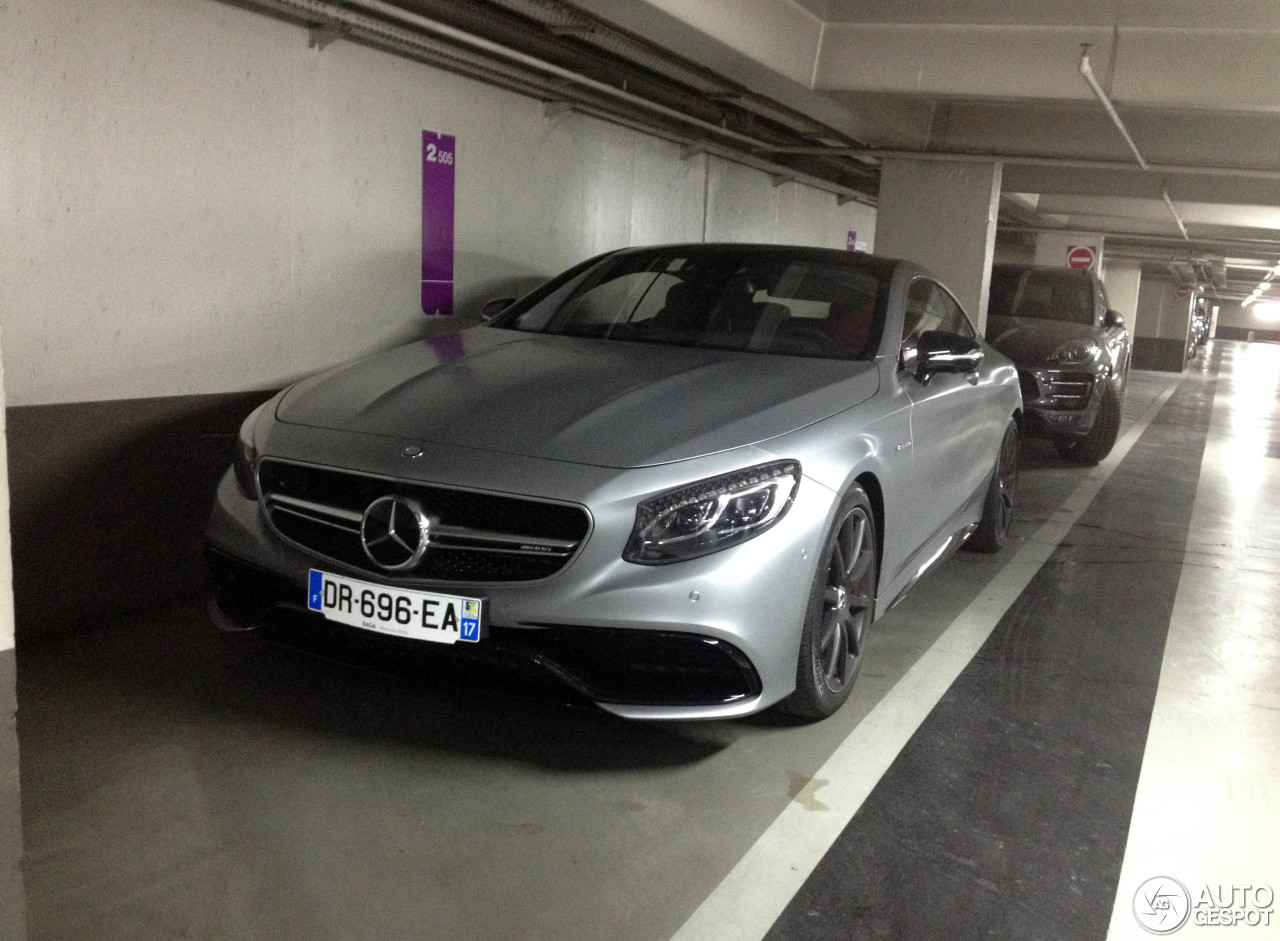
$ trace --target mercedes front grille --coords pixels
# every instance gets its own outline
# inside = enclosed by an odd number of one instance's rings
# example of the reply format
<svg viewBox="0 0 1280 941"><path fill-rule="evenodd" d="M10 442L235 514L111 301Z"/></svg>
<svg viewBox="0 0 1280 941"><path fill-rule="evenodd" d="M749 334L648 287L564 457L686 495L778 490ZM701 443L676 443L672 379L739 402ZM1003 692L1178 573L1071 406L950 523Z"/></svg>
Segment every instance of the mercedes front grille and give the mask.
<svg viewBox="0 0 1280 941"><path fill-rule="evenodd" d="M428 549L414 569L396 573L410 579L470 583L531 581L555 575L572 559L591 528L589 514L580 506L422 484L267 458L259 465L258 478L264 506L271 525L280 536L316 554L374 574L388 574L366 555L360 536L364 511L380 497L397 496L416 501L430 520Z"/></svg>

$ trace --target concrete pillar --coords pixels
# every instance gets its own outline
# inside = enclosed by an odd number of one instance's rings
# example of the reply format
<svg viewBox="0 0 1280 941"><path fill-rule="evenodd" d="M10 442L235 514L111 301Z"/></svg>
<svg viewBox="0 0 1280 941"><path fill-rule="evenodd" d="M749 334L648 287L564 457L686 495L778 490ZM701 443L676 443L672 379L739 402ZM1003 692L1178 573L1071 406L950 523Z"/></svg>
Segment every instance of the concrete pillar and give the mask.
<svg viewBox="0 0 1280 941"><path fill-rule="evenodd" d="M1131 335L1136 335L1138 315L1138 303L1142 279L1140 265L1132 262L1112 262L1107 265L1103 278L1111 308L1120 313L1124 318Z"/></svg>
<svg viewBox="0 0 1280 941"><path fill-rule="evenodd" d="M1132 364L1133 368L1177 372L1181 372L1185 367L1194 300L1194 296L1177 297L1177 286L1173 281L1149 277L1143 279L1140 285Z"/></svg>
<svg viewBox="0 0 1280 941"><path fill-rule="evenodd" d="M886 159L882 165L874 242L876 254L912 260L926 267L951 289L980 330L984 330L1003 164L998 162L982 163L893 159Z"/></svg>
<svg viewBox="0 0 1280 941"><path fill-rule="evenodd" d="M1096 233L1070 232L1045 232L1037 234L1035 264L1051 266L1085 268L1102 274L1103 266L1104 238Z"/></svg>
<svg viewBox="0 0 1280 941"><path fill-rule="evenodd" d="M21 823L18 748L16 725L16 663L10 532L7 444L5 429L5 400L3 384L3 369L0 365L0 938L21 941L25 936L25 907L21 867L23 840Z"/></svg>

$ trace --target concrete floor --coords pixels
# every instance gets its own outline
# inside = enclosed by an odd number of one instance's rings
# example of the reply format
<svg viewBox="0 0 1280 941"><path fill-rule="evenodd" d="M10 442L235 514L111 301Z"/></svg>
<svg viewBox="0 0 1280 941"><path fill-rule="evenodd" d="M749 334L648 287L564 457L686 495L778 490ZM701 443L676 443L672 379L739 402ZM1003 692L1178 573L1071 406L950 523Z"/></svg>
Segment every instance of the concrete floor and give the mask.
<svg viewBox="0 0 1280 941"><path fill-rule="evenodd" d="M1134 373L1116 453L1096 469L1067 466L1044 441L1027 444L1011 543L995 557L959 554L877 626L854 698L834 719L807 727L770 714L732 723L661 725L623 722L510 675L380 675L253 637L217 634L198 608L177 607L17 651L27 930L30 939L578 939L956 937L1104 937L1143 937L1134 897L1150 877L1178 877L1193 896L1218 883L1280 884L1280 529L1280 345L1216 343L1182 375ZM1211 935L1190 918L1184 933ZM1044 829L1044 806L1062 826ZM1102 728L1091 704L1108 704Z"/></svg>

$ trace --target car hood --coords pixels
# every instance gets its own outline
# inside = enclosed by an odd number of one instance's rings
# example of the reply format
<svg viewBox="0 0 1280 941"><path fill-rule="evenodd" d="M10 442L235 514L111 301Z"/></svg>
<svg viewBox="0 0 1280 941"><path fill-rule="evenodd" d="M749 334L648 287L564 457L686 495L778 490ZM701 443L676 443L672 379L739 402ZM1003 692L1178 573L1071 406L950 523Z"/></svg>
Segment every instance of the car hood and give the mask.
<svg viewBox="0 0 1280 941"><path fill-rule="evenodd" d="M481 326L458 334L410 344L304 380L282 396L275 417L286 423L407 438L425 444L457 446L599 466L634 467L682 460L763 441L833 415L871 397L879 386L873 363L791 357L524 333Z"/></svg>
<svg viewBox="0 0 1280 941"><path fill-rule="evenodd" d="M988 317L987 338L995 348L1021 365L1032 365L1046 361L1054 351L1069 340L1082 337L1096 337L1096 332L1089 325L1057 320L1010 317Z"/></svg>

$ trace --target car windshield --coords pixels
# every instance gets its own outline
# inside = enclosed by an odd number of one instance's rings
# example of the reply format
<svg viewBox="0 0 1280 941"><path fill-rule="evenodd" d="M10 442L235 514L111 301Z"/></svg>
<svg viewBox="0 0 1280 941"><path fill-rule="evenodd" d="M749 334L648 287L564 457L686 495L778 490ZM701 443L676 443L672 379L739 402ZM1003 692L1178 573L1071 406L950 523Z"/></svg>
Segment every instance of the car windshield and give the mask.
<svg viewBox="0 0 1280 941"><path fill-rule="evenodd" d="M1057 320L1090 325L1094 322L1093 293L1090 281L1065 269L1061 271L1052 270L998 267L993 269L988 316Z"/></svg>
<svg viewBox="0 0 1280 941"><path fill-rule="evenodd" d="M868 357L878 341L884 318L891 266L879 258L825 252L740 246L690 247L622 251L573 270L513 306L493 324L504 328L572 336L825 358L859 359Z"/></svg>

